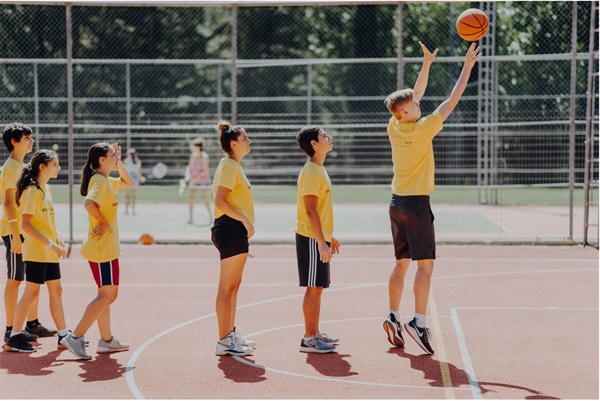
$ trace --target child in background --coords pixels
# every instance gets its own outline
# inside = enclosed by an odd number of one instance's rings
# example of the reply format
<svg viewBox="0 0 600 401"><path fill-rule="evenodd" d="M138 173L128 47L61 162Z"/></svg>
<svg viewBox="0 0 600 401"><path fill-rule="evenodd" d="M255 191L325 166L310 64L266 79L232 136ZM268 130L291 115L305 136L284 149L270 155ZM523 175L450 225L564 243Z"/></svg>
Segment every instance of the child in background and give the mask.
<svg viewBox="0 0 600 401"><path fill-rule="evenodd" d="M51 315L58 329L59 340L68 334L66 326L62 301L62 291L59 259L66 256L65 247L56 228L54 209L52 201L52 190L47 183L50 179L57 178L60 167L57 154L49 150L38 150L33 156L30 163L25 167L17 184L16 201L22 210L22 227L25 238L22 249L26 272L26 283L25 290L19 302L15 313L13 329L5 348L6 350L20 352L33 352L38 348L27 342L21 330L28 312L35 300L39 295L40 285L47 284Z"/></svg>
<svg viewBox="0 0 600 401"><path fill-rule="evenodd" d="M110 320L111 304L117 299L119 286L120 269L119 265L120 247L117 216L118 206L118 191L132 186L135 182L121 161L121 147L117 144L97 143L88 150L88 159L83 169L80 192L85 198L84 206L88 214L89 228L80 252L88 261L98 288L97 296L87 307L82 318L74 331L61 340L62 344L80 359L91 359L91 355L86 351L84 335L97 320L101 338L98 343L97 354L129 350L129 344L122 342L112 335ZM115 178L109 176L112 171L119 171L120 178Z"/></svg>
<svg viewBox="0 0 600 401"><path fill-rule="evenodd" d="M131 205L132 214L135 215L135 211L137 190L141 184L145 183L145 177L143 177L141 172L142 162L134 148L128 149L126 158L123 164L131 176L135 184L130 188L125 189L125 214L129 214L129 208Z"/></svg>
<svg viewBox="0 0 600 401"><path fill-rule="evenodd" d="M194 224L193 212L196 195L200 192L201 199L206 209L209 216L209 226L212 222L212 215L210 205L210 189L211 179L209 167L209 156L204 150L204 138L198 137L191 143L191 153L188 165L186 169L185 177L183 181L184 185L188 181L190 190L189 201L189 217L188 224Z"/></svg>

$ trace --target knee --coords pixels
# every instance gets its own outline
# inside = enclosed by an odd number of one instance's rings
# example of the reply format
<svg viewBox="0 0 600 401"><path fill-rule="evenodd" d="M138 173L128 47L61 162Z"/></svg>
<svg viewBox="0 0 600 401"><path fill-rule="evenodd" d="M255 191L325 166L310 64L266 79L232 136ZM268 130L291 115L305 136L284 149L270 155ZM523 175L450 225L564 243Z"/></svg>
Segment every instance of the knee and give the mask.
<svg viewBox="0 0 600 401"><path fill-rule="evenodd" d="M116 301L118 295L118 291L105 291L103 292L98 294L97 299L101 302L107 305L109 305Z"/></svg>

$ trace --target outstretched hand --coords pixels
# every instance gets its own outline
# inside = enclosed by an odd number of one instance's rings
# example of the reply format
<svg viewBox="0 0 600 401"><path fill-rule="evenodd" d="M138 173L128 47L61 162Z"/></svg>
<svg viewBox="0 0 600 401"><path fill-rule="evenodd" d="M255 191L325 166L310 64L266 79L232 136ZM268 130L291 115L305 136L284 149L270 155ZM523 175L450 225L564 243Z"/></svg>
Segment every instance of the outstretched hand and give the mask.
<svg viewBox="0 0 600 401"><path fill-rule="evenodd" d="M476 47L476 43L472 43L469 49L466 54L465 59L465 65L472 67L481 56L483 54L479 51L481 51L481 47Z"/></svg>
<svg viewBox="0 0 600 401"><path fill-rule="evenodd" d="M424 57L424 62L431 63L432 63L437 55L439 49L436 48L432 54L427 47L420 41L418 42L422 49Z"/></svg>

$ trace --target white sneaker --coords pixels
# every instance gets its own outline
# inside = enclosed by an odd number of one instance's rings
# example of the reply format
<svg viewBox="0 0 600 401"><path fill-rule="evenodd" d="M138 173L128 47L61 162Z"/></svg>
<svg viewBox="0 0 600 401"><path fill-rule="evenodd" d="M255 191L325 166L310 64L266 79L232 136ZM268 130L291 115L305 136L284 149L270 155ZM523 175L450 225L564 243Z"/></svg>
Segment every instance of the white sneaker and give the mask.
<svg viewBox="0 0 600 401"><path fill-rule="evenodd" d="M327 335L328 334L318 331L316 335L317 338L326 343L334 343L339 342L339 338Z"/></svg>
<svg viewBox="0 0 600 401"><path fill-rule="evenodd" d="M256 346L256 341L247 338L237 331L236 332L236 327L234 327L233 333L241 345L253 348L257 347Z"/></svg>
<svg viewBox="0 0 600 401"><path fill-rule="evenodd" d="M225 337L217 342L215 354L219 356L230 355L244 356L252 354L254 350L252 347L245 346L240 343L234 332L231 332Z"/></svg>
<svg viewBox="0 0 600 401"><path fill-rule="evenodd" d="M130 346L128 343L122 342L120 340L113 336L110 341L106 341L102 339L99 340L96 352L100 354L103 353L110 353L114 352L127 351Z"/></svg>

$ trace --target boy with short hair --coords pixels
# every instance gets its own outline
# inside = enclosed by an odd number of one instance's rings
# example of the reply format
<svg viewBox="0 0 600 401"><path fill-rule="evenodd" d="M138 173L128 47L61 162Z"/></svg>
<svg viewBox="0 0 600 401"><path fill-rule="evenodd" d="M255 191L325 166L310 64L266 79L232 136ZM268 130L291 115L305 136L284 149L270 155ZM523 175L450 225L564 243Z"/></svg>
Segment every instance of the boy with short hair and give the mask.
<svg viewBox="0 0 600 401"><path fill-rule="evenodd" d="M432 53L419 41L424 54L423 66L413 89L406 89L394 92L386 98L385 104L392 115L387 129L392 149L394 175L392 183L392 198L389 210L396 261L395 267L391 274L388 285L390 314L383 324L390 344L404 348L403 330L399 318L399 308L404 286L404 281L411 259L416 260L418 265L413 288L415 299L415 316L413 320L403 325L406 331L427 354L435 354L429 341L430 331L426 326L426 313L435 256L435 233L429 195L434 189L434 173L435 167L432 140L443 128L443 122L447 119L458 103L467 85L472 68L481 55L475 43L471 45L466 55L462 71L450 95L432 114L421 118L420 101L426 89L430 67L437 54L437 49Z"/></svg>
<svg viewBox="0 0 600 401"><path fill-rule="evenodd" d="M31 128L27 125L15 122L7 125L3 133L3 141L10 154L3 166L0 176L0 195L2 199L2 217L0 221L0 233L6 246L7 280L4 295L6 318L6 326L4 341L8 341L11 332L18 299L19 286L25 277L25 269L21 252L23 238L21 226L22 215L20 206L16 204L17 183L24 166L24 156L32 151L34 141ZM56 335L58 331L47 329L37 319L39 297L37 296L28 313L28 321L23 335L27 341L35 341L39 337L48 337Z"/></svg>
<svg viewBox="0 0 600 401"><path fill-rule="evenodd" d="M333 254L339 253L339 243L333 236L333 210L331 194L331 181L323 165L327 154L332 150L332 137L319 127L302 128L297 135L296 139L300 147L309 158L300 173L298 178L296 248L299 278L299 285L306 288L303 304L303 310L305 325L305 334L301 341L299 352L316 353L327 353L336 349L334 343L340 340L319 331L320 302L323 289L329 287L330 281L330 262Z"/></svg>

